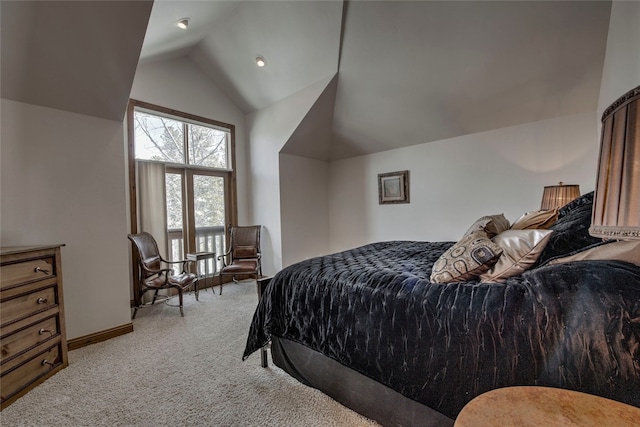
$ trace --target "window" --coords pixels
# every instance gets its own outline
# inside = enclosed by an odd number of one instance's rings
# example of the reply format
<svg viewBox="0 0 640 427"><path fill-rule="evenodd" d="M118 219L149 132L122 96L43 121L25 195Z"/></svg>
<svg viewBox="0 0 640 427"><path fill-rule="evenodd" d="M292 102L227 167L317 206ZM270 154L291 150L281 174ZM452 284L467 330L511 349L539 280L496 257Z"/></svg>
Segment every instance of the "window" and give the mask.
<svg viewBox="0 0 640 427"><path fill-rule="evenodd" d="M230 133L228 129L220 129L216 127L194 124L147 112L141 109L134 108L135 159L140 160L149 160L219 169L230 169L228 157Z"/></svg>
<svg viewBox="0 0 640 427"><path fill-rule="evenodd" d="M206 251L222 254L225 249L225 225L237 221L236 204L234 160L234 126L137 101L131 99L128 113L131 208L132 232L148 231L157 239L161 254L172 260L183 259L186 253ZM208 271L214 271L212 264Z"/></svg>

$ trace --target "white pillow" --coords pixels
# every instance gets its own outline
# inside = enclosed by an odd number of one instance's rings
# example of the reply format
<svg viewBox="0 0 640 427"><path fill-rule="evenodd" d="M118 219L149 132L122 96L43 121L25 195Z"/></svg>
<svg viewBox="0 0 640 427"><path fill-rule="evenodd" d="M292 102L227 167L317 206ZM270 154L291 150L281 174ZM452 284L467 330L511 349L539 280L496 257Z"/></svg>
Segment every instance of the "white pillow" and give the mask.
<svg viewBox="0 0 640 427"><path fill-rule="evenodd" d="M485 273L480 275L480 280L484 282L503 282L506 278L520 274L529 268L536 262L547 243L553 231L552 230L532 229L526 230L506 230L495 237L491 240L503 249L503 253L494 266Z"/></svg>

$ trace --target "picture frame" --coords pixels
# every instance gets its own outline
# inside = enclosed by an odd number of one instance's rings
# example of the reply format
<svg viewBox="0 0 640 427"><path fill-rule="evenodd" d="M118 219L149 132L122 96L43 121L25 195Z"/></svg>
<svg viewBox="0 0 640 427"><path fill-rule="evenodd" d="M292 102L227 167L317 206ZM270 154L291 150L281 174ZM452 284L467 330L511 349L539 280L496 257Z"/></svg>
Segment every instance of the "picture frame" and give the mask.
<svg viewBox="0 0 640 427"><path fill-rule="evenodd" d="M395 204L410 203L409 190L409 173L408 169L403 171L400 171L378 174L378 182L379 204Z"/></svg>

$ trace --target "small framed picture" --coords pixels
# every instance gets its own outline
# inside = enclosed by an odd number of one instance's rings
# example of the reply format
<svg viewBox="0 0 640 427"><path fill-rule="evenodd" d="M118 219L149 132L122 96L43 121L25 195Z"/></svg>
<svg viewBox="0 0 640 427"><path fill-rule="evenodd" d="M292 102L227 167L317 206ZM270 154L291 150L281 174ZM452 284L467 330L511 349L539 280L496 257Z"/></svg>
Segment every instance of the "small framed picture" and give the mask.
<svg viewBox="0 0 640 427"><path fill-rule="evenodd" d="M392 204L409 203L409 170L401 171L379 174L378 175L379 204Z"/></svg>

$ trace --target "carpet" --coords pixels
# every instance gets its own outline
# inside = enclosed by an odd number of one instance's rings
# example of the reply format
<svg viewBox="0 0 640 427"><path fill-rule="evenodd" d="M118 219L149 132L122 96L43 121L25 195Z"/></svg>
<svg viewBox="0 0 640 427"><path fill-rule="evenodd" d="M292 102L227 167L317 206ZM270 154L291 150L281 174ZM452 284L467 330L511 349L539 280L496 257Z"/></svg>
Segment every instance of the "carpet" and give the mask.
<svg viewBox="0 0 640 427"><path fill-rule="evenodd" d="M210 289L200 291L200 301L196 301L192 293L184 296L185 317L180 317L179 309L162 303L139 310L133 322L134 332L69 352L69 366L18 400L0 413L0 423L3 427L18 426L319 426L373 427L376 423L348 409L315 389L303 385L272 364L266 369L261 367L259 351L243 362L241 358L257 298L255 281L245 281L225 286L223 295L213 294Z"/></svg>

